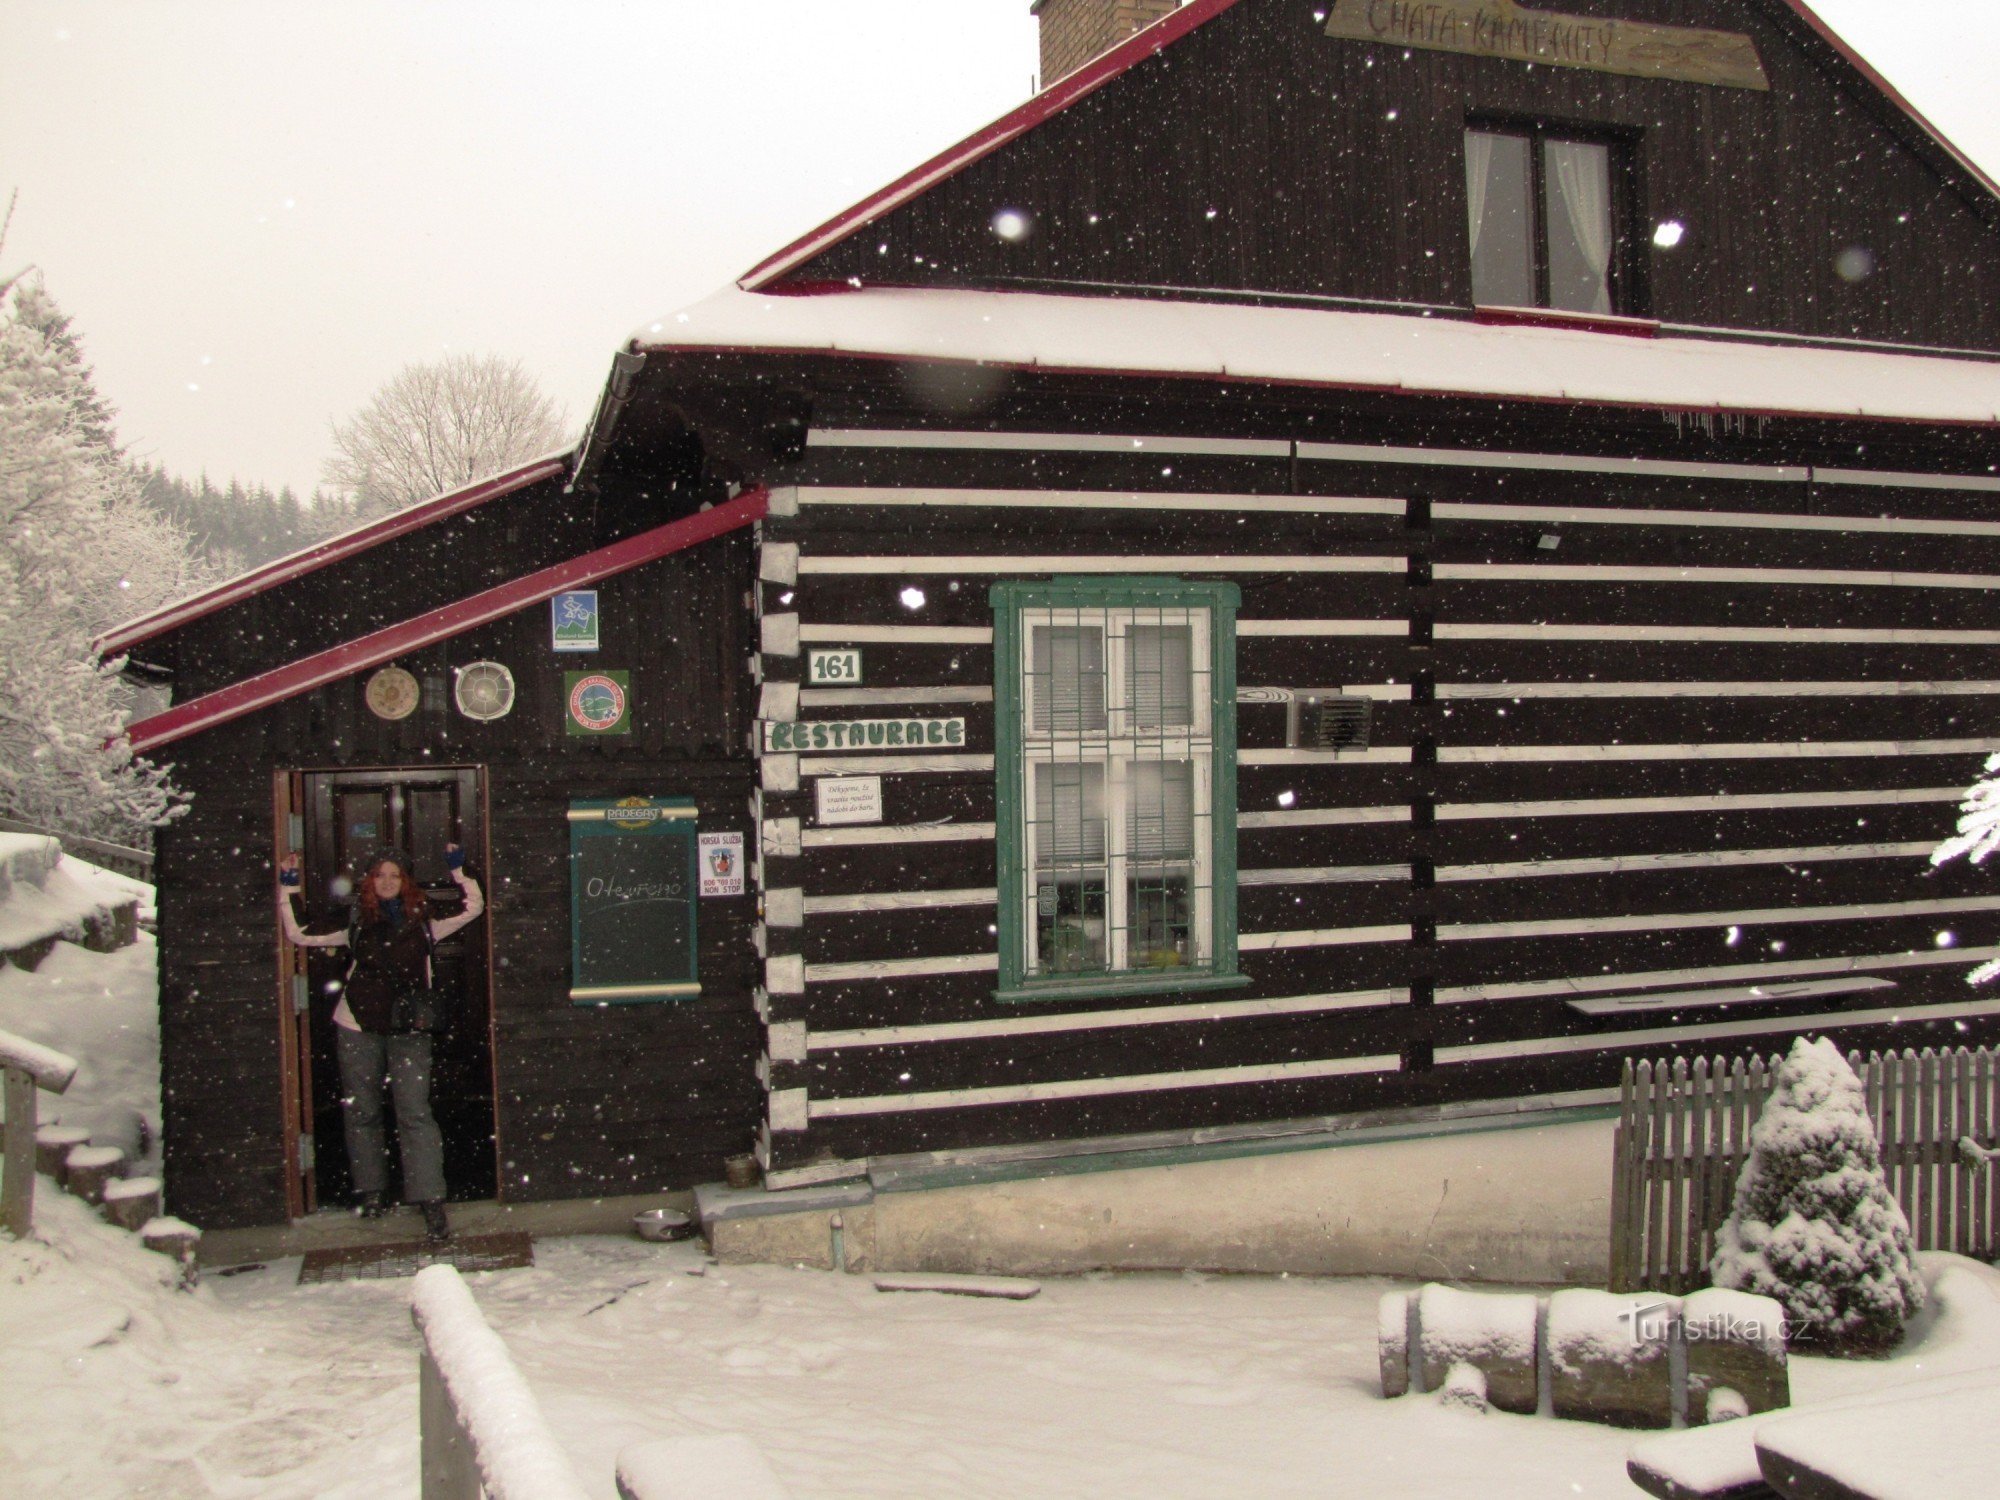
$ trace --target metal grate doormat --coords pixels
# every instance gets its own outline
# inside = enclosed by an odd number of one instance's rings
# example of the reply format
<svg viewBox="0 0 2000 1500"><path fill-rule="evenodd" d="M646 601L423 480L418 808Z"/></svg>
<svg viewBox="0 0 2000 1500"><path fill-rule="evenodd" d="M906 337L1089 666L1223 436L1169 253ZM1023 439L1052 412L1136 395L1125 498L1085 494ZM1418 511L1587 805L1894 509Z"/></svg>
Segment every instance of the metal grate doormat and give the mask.
<svg viewBox="0 0 2000 1500"><path fill-rule="evenodd" d="M523 1231L462 1237L438 1245L423 1240L314 1250L305 1253L298 1279L299 1285L352 1280L406 1278L433 1264L450 1264L462 1272L528 1268L534 1264L531 1236Z"/></svg>

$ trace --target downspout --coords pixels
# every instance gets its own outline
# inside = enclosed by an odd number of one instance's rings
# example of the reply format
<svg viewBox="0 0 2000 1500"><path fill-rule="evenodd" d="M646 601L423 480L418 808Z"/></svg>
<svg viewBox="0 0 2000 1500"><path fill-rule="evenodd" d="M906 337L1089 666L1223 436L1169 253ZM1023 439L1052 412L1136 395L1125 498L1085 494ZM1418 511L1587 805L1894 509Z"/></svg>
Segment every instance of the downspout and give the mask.
<svg viewBox="0 0 2000 1500"><path fill-rule="evenodd" d="M623 411L635 394L638 379L648 357L635 349L615 353L612 372L579 449L576 462L565 488L566 495L589 488L595 471L601 464Z"/></svg>

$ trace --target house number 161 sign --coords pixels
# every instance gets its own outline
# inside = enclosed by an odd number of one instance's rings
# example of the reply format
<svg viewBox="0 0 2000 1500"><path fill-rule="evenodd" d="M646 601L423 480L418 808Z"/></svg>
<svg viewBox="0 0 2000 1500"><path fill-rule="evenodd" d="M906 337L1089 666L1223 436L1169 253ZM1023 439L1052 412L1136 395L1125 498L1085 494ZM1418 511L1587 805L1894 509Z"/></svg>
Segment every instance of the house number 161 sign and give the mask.
<svg viewBox="0 0 2000 1500"><path fill-rule="evenodd" d="M862 681L862 654L858 648L815 650L808 653L807 680L810 685L859 685Z"/></svg>

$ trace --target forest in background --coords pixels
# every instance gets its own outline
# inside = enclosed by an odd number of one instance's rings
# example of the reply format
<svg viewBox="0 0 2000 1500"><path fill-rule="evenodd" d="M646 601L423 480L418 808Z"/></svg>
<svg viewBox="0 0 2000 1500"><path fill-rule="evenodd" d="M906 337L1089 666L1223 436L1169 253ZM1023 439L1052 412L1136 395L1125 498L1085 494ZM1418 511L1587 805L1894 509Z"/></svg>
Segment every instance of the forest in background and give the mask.
<svg viewBox="0 0 2000 1500"><path fill-rule="evenodd" d="M355 500L322 489L306 504L288 485L275 491L263 484L246 485L232 476L226 488L218 487L205 474L193 481L170 474L164 467L140 463L132 468L142 499L153 510L185 531L190 546L223 576L231 576L355 526L360 518Z"/></svg>

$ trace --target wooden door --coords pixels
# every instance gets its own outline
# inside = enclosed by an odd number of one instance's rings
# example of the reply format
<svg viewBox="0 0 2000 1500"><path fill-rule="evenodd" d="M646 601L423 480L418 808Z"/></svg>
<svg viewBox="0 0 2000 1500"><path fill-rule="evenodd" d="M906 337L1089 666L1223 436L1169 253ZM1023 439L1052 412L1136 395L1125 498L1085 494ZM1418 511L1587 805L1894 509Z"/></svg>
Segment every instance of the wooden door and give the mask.
<svg viewBox="0 0 2000 1500"><path fill-rule="evenodd" d="M357 882L377 852L391 849L409 858L412 877L424 888L434 916L451 916L463 903L446 865L446 844L457 842L466 851L467 871L487 889L484 777L476 767L307 772L304 777L304 888L309 919L317 927L344 925ZM434 980L445 1022L434 1038L431 1103L444 1137L446 1182L453 1201L496 1197L497 1176L487 923L480 920L437 946ZM309 964L310 1076L300 1106L310 1111L315 1146L312 1180L320 1203L341 1205L351 1198L331 1016L347 961L344 950L314 950ZM392 1131L390 1197L401 1196Z"/></svg>

